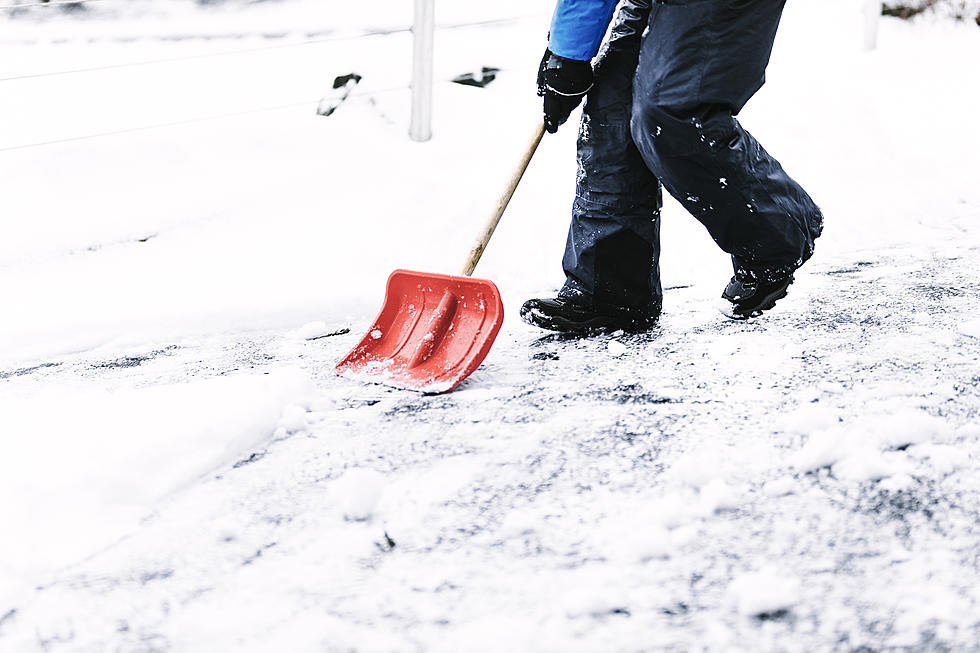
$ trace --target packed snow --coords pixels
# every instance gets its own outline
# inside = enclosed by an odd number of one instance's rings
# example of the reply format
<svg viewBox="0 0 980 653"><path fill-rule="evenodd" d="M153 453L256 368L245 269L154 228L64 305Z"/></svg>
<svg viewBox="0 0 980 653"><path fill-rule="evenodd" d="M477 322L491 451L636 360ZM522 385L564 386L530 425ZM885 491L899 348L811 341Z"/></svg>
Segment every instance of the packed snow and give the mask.
<svg viewBox="0 0 980 653"><path fill-rule="evenodd" d="M524 325L516 315L523 300L555 292L574 183L574 126L546 136L475 274L499 285L508 317L484 365L450 394L424 395L337 377L332 367L370 328L393 268L456 272L539 117L533 82L553 2L438 3L434 140L422 145L408 141L411 3L386 0L367 13L355 4L306 0L200 6L185 0L105 1L80 14L49 7L0 14L0 296L0 651L691 651L974 650L980 638L980 280L980 195L976 27L925 16L916 21L883 20L876 51L862 51L862 9L850 0L798 0L788 3L765 86L740 119L811 193L827 216L826 232L785 299L760 319L732 323L716 311L731 265L680 206L668 199L663 218L665 313L650 333L564 340ZM315 113L335 77L356 71L363 79L329 118ZM485 66L501 69L485 89L445 81Z"/></svg>

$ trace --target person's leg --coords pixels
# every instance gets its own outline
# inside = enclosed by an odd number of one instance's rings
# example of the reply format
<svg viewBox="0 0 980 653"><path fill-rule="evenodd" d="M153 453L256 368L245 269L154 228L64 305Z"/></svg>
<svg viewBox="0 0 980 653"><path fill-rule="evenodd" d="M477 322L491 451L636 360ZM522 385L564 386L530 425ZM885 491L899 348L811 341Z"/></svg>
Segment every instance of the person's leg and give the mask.
<svg viewBox="0 0 980 653"><path fill-rule="evenodd" d="M632 136L647 166L657 175L669 192L703 223L719 246L731 255L738 276L767 283L786 279L813 254L814 240L821 233L823 217L809 196L734 118L764 82L766 69L785 0L658 0L650 14L648 31L643 40L634 85Z"/></svg>
<svg viewBox="0 0 980 653"><path fill-rule="evenodd" d="M563 264L567 280L559 295L601 312L629 311L641 316L656 317L661 311L662 293L659 277L659 213L661 204L660 183L648 169L633 142L630 128L633 100L633 79L643 31L646 27L651 0L633 0L621 8L609 43L595 66L595 85L589 92L581 123L578 142L578 172L572 216Z"/></svg>

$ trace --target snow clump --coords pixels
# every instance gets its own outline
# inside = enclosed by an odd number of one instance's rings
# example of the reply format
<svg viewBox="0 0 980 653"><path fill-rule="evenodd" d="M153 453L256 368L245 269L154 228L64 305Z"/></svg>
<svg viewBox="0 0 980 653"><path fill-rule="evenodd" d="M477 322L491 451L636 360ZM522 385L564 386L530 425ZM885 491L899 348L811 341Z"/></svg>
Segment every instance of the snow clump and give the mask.
<svg viewBox="0 0 980 653"><path fill-rule="evenodd" d="M916 482L914 478L908 474L899 474L883 479L878 486L879 489L890 492L899 492L909 490L915 486Z"/></svg>
<svg viewBox="0 0 980 653"><path fill-rule="evenodd" d="M497 536L504 538L517 537L527 535L536 532L540 524L540 519L523 510L513 510L502 521L497 530Z"/></svg>
<svg viewBox="0 0 980 653"><path fill-rule="evenodd" d="M763 486L762 491L766 496L774 498L793 494L795 490L796 482L794 478L786 476L768 482Z"/></svg>
<svg viewBox="0 0 980 653"><path fill-rule="evenodd" d="M804 435L823 430L830 429L839 423L839 419L833 410L825 405L816 402L804 404L779 418L777 422L777 428L782 431L793 434Z"/></svg>
<svg viewBox="0 0 980 653"><path fill-rule="evenodd" d="M845 458L835 463L832 468L833 473L836 478L860 482L884 479L897 474L905 474L911 471L906 454L899 452L882 452L870 447L862 446Z"/></svg>
<svg viewBox="0 0 980 653"><path fill-rule="evenodd" d="M909 448L908 453L912 458L927 461L930 467L940 474L947 475L965 466L970 458L969 453L955 446L924 443Z"/></svg>
<svg viewBox="0 0 980 653"><path fill-rule="evenodd" d="M365 521L371 519L374 514L383 492L384 484L384 477L379 473L373 470L358 468L347 471L342 477L332 483L330 489L331 498L343 515L345 519L353 521Z"/></svg>
<svg viewBox="0 0 980 653"><path fill-rule="evenodd" d="M866 427L883 448L893 448L930 441L946 441L952 437L952 431L948 424L943 420L918 410L904 410L893 414L880 416L868 420Z"/></svg>
<svg viewBox="0 0 980 653"><path fill-rule="evenodd" d="M977 339L980 339L980 320L969 320L971 321L964 322L959 325L958 330L961 334Z"/></svg>
<svg viewBox="0 0 980 653"><path fill-rule="evenodd" d="M622 563L629 564L648 561L657 558L669 558L674 548L670 532L663 525L652 519L645 518L637 519L633 515L606 520L594 533L591 542L601 557Z"/></svg>
<svg viewBox="0 0 980 653"><path fill-rule="evenodd" d="M807 472L829 466L845 457L851 449L852 440L848 431L842 428L833 428L813 433L808 439L803 447L793 456L792 466L801 472Z"/></svg>
<svg viewBox="0 0 980 653"><path fill-rule="evenodd" d="M791 609L801 599L800 584L798 579L790 575L771 568L767 568L756 572L743 574L735 579L729 587L729 595L733 601L739 614L746 617L759 617L765 615L770 615Z"/></svg>
<svg viewBox="0 0 980 653"><path fill-rule="evenodd" d="M675 463L669 473L672 478L682 484L697 488L701 488L722 475L723 462L721 456L717 451L709 450L704 450L685 455Z"/></svg>
<svg viewBox="0 0 980 653"><path fill-rule="evenodd" d="M792 466L802 473L833 465L835 476L852 480L876 480L897 474L909 472L908 455L890 450L923 443L950 440L953 436L952 428L944 421L919 410L903 410L893 414L868 417L855 423L843 424L811 433L805 444L792 458ZM943 458L941 451L936 457Z"/></svg>
<svg viewBox="0 0 980 653"><path fill-rule="evenodd" d="M667 529L675 529L688 523L697 517L692 514L690 498L683 494L670 494L650 502L645 512L651 523L656 523Z"/></svg>
<svg viewBox="0 0 980 653"><path fill-rule="evenodd" d="M971 440L980 439L980 424L968 424L957 429L956 434L957 439Z"/></svg>
<svg viewBox="0 0 980 653"><path fill-rule="evenodd" d="M626 353L628 349L626 345L621 342L614 339L609 341L608 346L608 350L611 355L615 357L619 357Z"/></svg>
<svg viewBox="0 0 980 653"><path fill-rule="evenodd" d="M313 321L305 324L298 328L292 335L297 339L307 340L317 338L326 335L329 331L327 324L322 321Z"/></svg>
<svg viewBox="0 0 980 653"><path fill-rule="evenodd" d="M709 516L724 510L731 510L737 507L739 503L738 496L738 492L721 478L717 478L712 480L700 488L700 507L702 514Z"/></svg>

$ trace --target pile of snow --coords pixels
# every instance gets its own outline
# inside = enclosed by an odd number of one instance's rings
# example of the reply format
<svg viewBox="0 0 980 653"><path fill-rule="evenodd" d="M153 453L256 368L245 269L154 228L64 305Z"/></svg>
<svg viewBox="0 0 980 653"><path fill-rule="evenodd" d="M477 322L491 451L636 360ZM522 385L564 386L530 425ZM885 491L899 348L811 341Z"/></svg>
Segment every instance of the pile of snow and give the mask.
<svg viewBox="0 0 980 653"><path fill-rule="evenodd" d="M273 436L287 407L285 428L297 428L295 414L310 397L311 385L306 374L290 368L263 374L248 374L136 389L109 390L58 385L41 389L26 396L0 395L0 431L3 435L4 454L0 459L0 521L9 537L0 538L0 558L7 569L0 568L0 586L4 593L84 557L135 528L156 502L194 482L212 470L236 461Z"/></svg>
<svg viewBox="0 0 980 653"><path fill-rule="evenodd" d="M805 444L793 455L792 464L800 473L831 466L835 477L859 482L880 479L912 472L911 462L907 448L911 445L946 441L953 437L953 432L946 421L932 416L920 410L906 409L891 414L875 415L836 423L831 419L816 420L812 430L796 417L787 424L797 424L796 429L808 432ZM929 458L928 449L923 449L920 457ZM943 454L939 453L936 458L942 458Z"/></svg>

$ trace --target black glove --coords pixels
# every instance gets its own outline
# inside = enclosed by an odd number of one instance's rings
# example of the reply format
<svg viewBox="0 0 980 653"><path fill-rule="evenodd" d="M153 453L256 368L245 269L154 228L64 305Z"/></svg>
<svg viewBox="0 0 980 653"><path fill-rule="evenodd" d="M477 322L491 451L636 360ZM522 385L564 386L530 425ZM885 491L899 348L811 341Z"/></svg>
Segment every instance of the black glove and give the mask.
<svg viewBox="0 0 980 653"><path fill-rule="evenodd" d="M559 125L563 124L593 85L593 73L591 62L569 59L559 56L546 49L539 68L537 79L537 93L544 98L543 104L545 129L550 133L555 133Z"/></svg>

